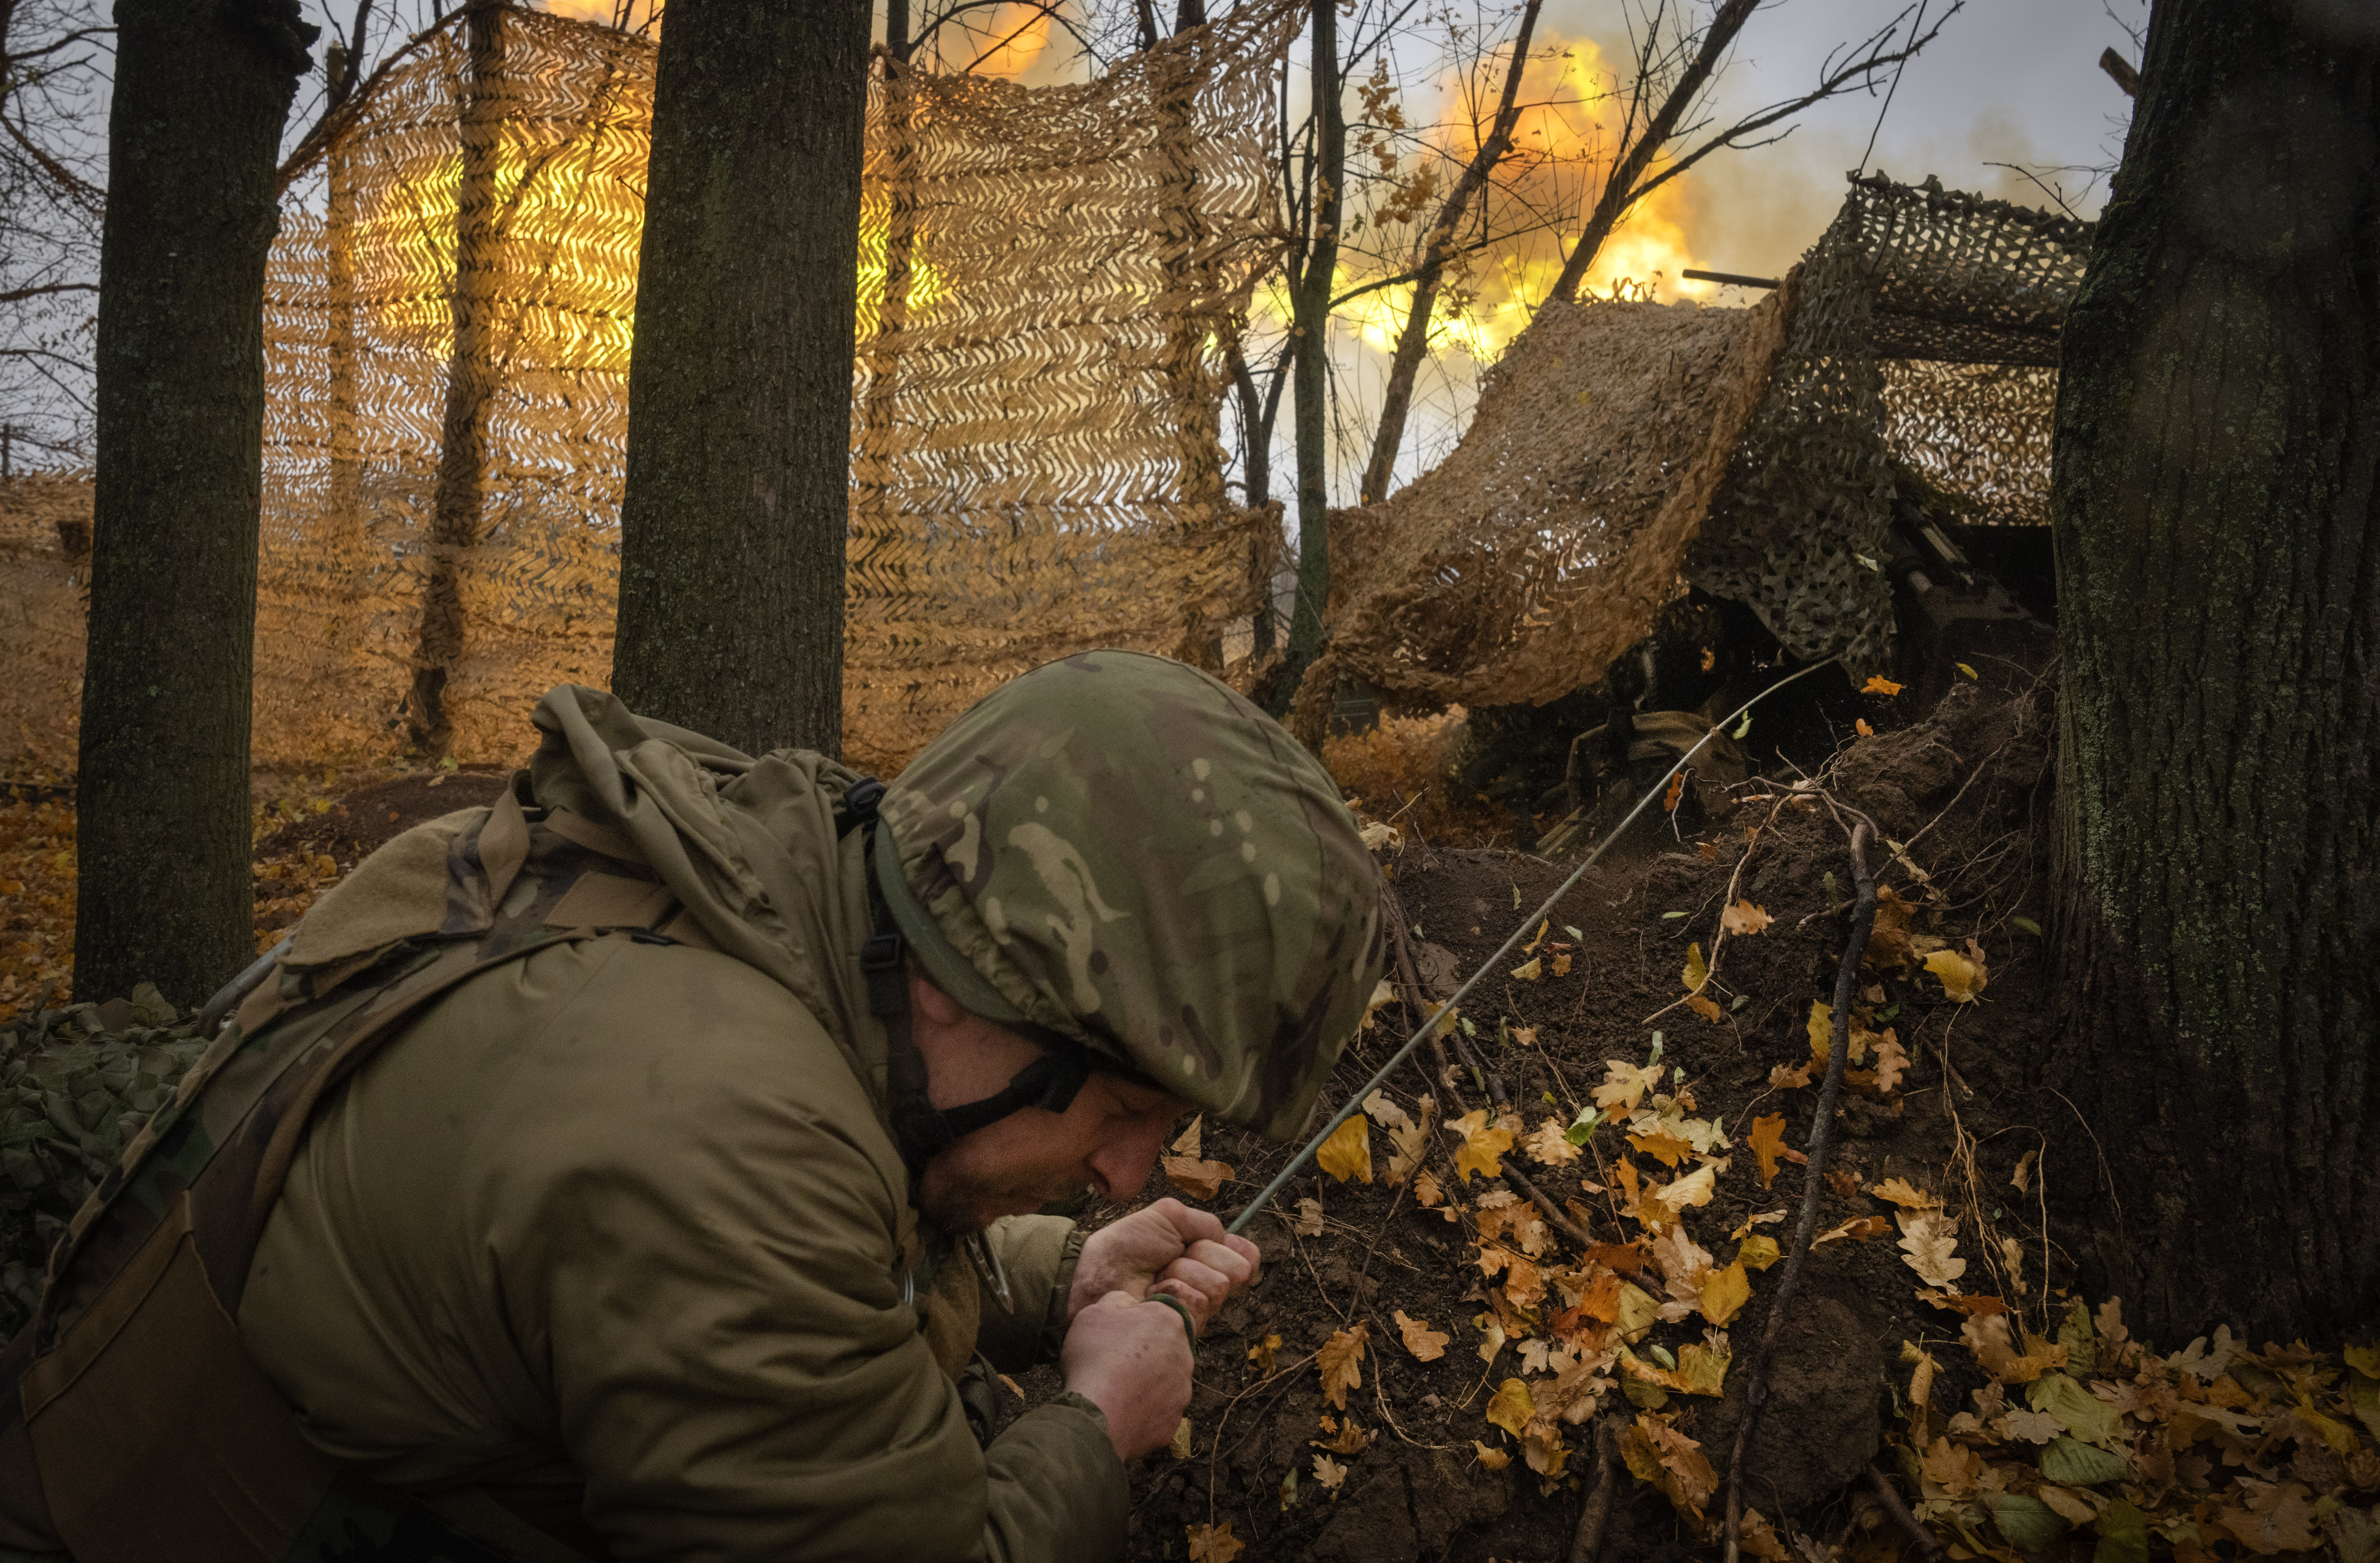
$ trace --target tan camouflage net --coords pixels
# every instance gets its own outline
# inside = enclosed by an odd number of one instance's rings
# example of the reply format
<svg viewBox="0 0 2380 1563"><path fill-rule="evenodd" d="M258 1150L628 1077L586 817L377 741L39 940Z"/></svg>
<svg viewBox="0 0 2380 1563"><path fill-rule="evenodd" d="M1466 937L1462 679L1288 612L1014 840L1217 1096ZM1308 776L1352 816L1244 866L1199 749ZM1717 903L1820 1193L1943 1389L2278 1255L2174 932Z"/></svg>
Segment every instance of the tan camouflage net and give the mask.
<svg viewBox="0 0 2380 1563"><path fill-rule="evenodd" d="M1606 302L1545 308L1486 381L1475 422L1449 460L1384 503L1334 515L1333 640L1299 702L1304 729L1315 733L1341 677L1362 678L1402 704L1544 702L1600 677L1609 660L1648 632L1655 612L1688 582L1750 605L1792 653L1812 660L1839 653L1861 670L1880 663L1893 630L1888 584L1880 569L1896 498L1941 519L2046 522L2058 331L2080 278L2089 226L1974 196L1855 179L1843 211L1778 296L1749 310Z"/></svg>
<svg viewBox="0 0 2380 1563"><path fill-rule="evenodd" d="M2082 277L2089 224L1927 185L1908 188L1879 177L1854 180L1842 211L1803 264L1802 301L1770 388L1683 564L1684 577L1712 593L1746 601L1792 654L1809 660L1837 654L1863 672L1883 662L1893 631L1889 585L1881 569L1896 501L1946 520L2038 524L2046 521L2058 331Z"/></svg>
<svg viewBox="0 0 2380 1563"><path fill-rule="evenodd" d="M1222 493L1213 345L1239 314L1270 245L1264 137L1267 82L1297 14L1284 3L1171 41L1089 85L1036 90L978 79L909 75L871 90L865 193L846 696L846 758L889 771L978 696L1016 670L1085 646L1114 644L1210 660L1216 627L1252 610L1269 559L1259 526ZM474 48L461 25L431 33L360 103L314 171L318 199L290 201L268 275L266 467L256 666L257 759L284 765L391 751L422 646L424 588L443 570L460 590L464 627L443 693L459 759L507 761L527 752L528 709L556 681L609 682L628 362L652 86L652 46L607 30L509 8ZM0 758L14 768L70 768L82 622L53 523L0 496L0 658L13 672L0 711Z"/></svg>

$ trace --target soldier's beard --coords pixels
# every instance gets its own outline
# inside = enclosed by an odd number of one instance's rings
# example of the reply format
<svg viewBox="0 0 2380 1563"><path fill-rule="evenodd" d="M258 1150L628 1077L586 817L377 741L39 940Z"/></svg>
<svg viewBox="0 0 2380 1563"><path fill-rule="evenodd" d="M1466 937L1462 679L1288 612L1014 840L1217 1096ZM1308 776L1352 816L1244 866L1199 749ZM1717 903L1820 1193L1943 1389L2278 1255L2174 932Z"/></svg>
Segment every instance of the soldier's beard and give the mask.
<svg viewBox="0 0 2380 1563"><path fill-rule="evenodd" d="M921 1177L917 1203L923 1223L945 1238L954 1240L976 1234L1004 1216L1035 1214L1052 1203L1072 1199L1094 1182L1087 1168L1079 1163L1061 1168L1045 1165L983 1165L991 1158L969 1154L973 1148L965 1139L929 1160Z"/></svg>

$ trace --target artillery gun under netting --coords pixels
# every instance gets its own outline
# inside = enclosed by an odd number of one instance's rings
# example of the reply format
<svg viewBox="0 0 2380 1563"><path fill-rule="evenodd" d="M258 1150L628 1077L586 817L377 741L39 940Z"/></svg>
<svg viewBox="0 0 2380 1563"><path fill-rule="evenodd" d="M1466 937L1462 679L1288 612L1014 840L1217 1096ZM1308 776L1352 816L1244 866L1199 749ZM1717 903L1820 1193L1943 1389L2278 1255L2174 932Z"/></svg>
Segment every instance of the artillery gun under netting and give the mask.
<svg viewBox="0 0 2380 1563"><path fill-rule="evenodd" d="M0 1036L0 1339L23 1327L38 1302L49 1251L91 1191L206 1048L194 1016L180 1017L151 984L143 983L131 999L23 1012Z"/></svg>

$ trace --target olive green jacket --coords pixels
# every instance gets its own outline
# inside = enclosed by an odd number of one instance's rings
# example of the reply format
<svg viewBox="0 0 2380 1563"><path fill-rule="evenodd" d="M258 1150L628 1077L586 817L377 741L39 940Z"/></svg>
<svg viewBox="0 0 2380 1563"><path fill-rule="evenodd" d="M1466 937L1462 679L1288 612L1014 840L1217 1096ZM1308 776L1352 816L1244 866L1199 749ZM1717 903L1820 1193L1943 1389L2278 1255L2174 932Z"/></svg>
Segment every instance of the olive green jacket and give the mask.
<svg viewBox="0 0 2380 1563"><path fill-rule="evenodd" d="M262 1237L237 1314L242 1339L319 1447L399 1487L583 1491L583 1517L618 1558L1105 1558L1122 1550L1126 1484L1098 1411L1076 1396L1031 1411L978 1448L952 1380L973 1346L1007 1370L1055 1354L1077 1244L1070 1222L1026 1217L992 1230L1016 1306L980 1300L970 1263L926 1255L882 1102L883 1036L866 1012L857 953L868 926L858 831L837 838L833 808L850 775L812 755L786 752L756 761L632 717L607 696L562 689L540 707L536 798L565 835L656 869L666 888L590 875L555 919L661 927L670 945L608 938L543 949L469 980L385 1047L317 1113ZM443 914L445 847L478 814L466 811L400 837L324 900L300 928L291 967L330 968Z"/></svg>

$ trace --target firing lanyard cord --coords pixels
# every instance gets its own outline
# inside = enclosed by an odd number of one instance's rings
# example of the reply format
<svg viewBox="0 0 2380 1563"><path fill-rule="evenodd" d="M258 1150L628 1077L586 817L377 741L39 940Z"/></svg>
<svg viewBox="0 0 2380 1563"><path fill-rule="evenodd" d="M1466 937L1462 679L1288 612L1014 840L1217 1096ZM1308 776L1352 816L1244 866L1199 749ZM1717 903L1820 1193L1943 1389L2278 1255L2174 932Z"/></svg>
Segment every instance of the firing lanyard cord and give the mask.
<svg viewBox="0 0 2380 1563"><path fill-rule="evenodd" d="M1415 1048L1489 971L1502 963L1531 927L1548 916L1608 849L1668 786L1720 729L1730 725L1763 700L1801 678L1836 662L1831 657L1786 676L1752 697L1694 744L1536 910L1522 919L1497 951L1483 962L1450 998L1440 1004L1365 1084L1351 1094L1346 1102L1230 1224L1227 1231L1239 1234L1307 1163L1318 1148L1360 1105L1403 1063Z"/></svg>

